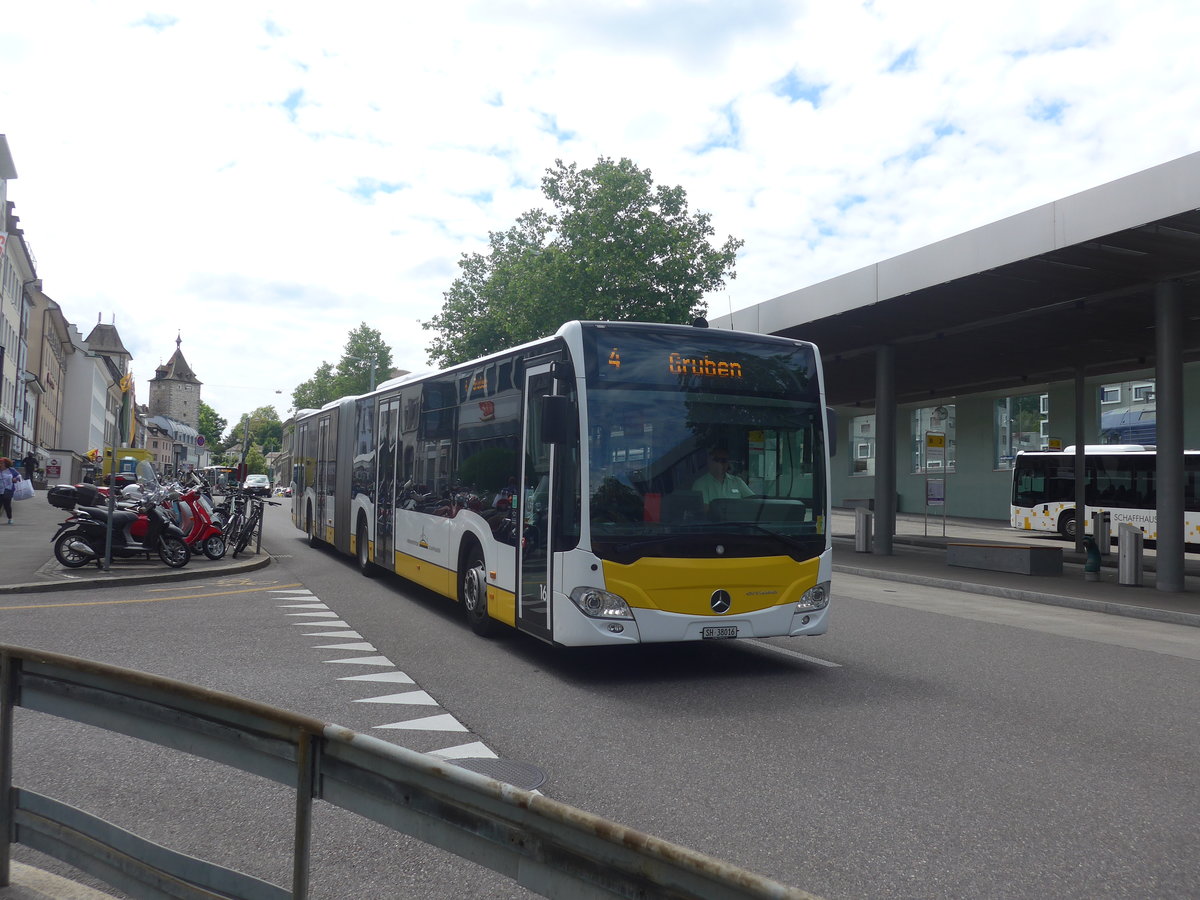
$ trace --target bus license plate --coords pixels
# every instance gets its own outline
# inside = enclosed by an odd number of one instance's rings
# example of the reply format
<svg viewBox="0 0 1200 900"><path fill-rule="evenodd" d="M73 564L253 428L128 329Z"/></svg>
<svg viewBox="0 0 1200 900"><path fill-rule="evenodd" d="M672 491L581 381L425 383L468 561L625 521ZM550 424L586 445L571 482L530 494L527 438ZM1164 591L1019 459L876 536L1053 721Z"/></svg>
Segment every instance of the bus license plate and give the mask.
<svg viewBox="0 0 1200 900"><path fill-rule="evenodd" d="M710 626L702 628L701 637L706 640L711 639L725 639L736 638L738 634L738 628L735 626Z"/></svg>

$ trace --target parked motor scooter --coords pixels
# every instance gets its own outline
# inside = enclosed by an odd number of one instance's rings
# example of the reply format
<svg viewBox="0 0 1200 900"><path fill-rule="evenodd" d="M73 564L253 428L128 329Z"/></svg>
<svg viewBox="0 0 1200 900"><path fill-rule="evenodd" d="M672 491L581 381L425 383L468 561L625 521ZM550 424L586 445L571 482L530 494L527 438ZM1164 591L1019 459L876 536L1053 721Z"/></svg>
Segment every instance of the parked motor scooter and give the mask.
<svg viewBox="0 0 1200 900"><path fill-rule="evenodd" d="M192 550L199 549L208 559L219 560L226 554L226 541L221 527L214 521L213 508L208 498L196 487L190 487L182 492L175 504L179 514L179 524L185 535L185 539Z"/></svg>
<svg viewBox="0 0 1200 900"><path fill-rule="evenodd" d="M191 553L182 530L162 504L169 494L158 482L151 465L144 461L138 464L138 476L143 495L136 511L116 509L112 514L111 554L113 558L150 557L153 552L169 567L181 568L189 562ZM80 568L91 562L102 565L104 559L109 510L98 506L80 506L60 526L52 539L56 559L67 568Z"/></svg>

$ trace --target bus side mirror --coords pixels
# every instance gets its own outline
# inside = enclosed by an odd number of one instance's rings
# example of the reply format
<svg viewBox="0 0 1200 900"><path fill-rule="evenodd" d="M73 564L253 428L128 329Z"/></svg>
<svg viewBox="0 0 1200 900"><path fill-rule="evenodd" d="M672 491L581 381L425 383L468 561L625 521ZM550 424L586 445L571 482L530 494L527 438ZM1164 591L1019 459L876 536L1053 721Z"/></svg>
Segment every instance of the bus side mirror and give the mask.
<svg viewBox="0 0 1200 900"><path fill-rule="evenodd" d="M552 395L541 397L541 421L540 440L546 444L574 444L577 436L576 418L574 405L567 396Z"/></svg>
<svg viewBox="0 0 1200 900"><path fill-rule="evenodd" d="M829 448L829 453L831 457L836 456L838 439L838 428L837 415L836 411L832 408L827 407L826 411L827 421L827 429Z"/></svg>

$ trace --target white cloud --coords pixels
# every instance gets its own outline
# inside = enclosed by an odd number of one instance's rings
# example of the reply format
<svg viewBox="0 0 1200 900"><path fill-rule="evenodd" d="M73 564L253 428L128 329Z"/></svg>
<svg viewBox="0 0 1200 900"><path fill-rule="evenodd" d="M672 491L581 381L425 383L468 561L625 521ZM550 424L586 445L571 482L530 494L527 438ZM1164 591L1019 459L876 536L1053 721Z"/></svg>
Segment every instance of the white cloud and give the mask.
<svg viewBox="0 0 1200 900"><path fill-rule="evenodd" d="M739 308L1200 149L1200 56L1194 52L1200 9L1186 0L1015 2L989 7L915 0L845 3L649 0L566 5L522 0L385 5L246 2L103 4L66 0L8 8L0 27L0 132L7 134L20 177L8 187L47 290L86 333L98 314L115 319L143 385L182 332L184 354L205 384L204 398L229 420L265 403L286 410L292 389L325 361L337 361L348 331L364 321L382 331L400 367L425 368L425 333L416 323L437 313L462 253L485 250L488 231L507 228L522 211L542 203L539 180L556 158L588 166L599 156L630 157L662 183L683 185L694 209L710 212L718 234L745 238L736 280L710 300L714 313Z"/></svg>

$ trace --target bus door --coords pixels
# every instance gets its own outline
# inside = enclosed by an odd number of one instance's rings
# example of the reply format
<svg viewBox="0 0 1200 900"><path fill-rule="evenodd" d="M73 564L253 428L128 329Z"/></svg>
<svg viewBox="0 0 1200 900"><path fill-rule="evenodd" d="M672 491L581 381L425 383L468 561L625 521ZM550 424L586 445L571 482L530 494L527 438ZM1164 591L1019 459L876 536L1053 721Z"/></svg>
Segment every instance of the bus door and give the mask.
<svg viewBox="0 0 1200 900"><path fill-rule="evenodd" d="M521 537L518 541L518 574L517 625L521 629L549 639L552 633L552 573L550 545L552 500L552 487L556 479L551 477L554 454L552 445L542 442L542 398L552 393L553 385L549 362L526 368L523 402L524 430L519 508Z"/></svg>
<svg viewBox="0 0 1200 900"><path fill-rule="evenodd" d="M317 432L314 488L315 486L313 534L323 542L328 539L327 524L327 500L329 492L333 489L333 449L329 415L319 418L316 427Z"/></svg>
<svg viewBox="0 0 1200 900"><path fill-rule="evenodd" d="M390 572L395 572L394 539L395 533L396 469L399 405L398 397L379 404L378 417L377 474L375 504L376 521L375 526L375 563Z"/></svg>

